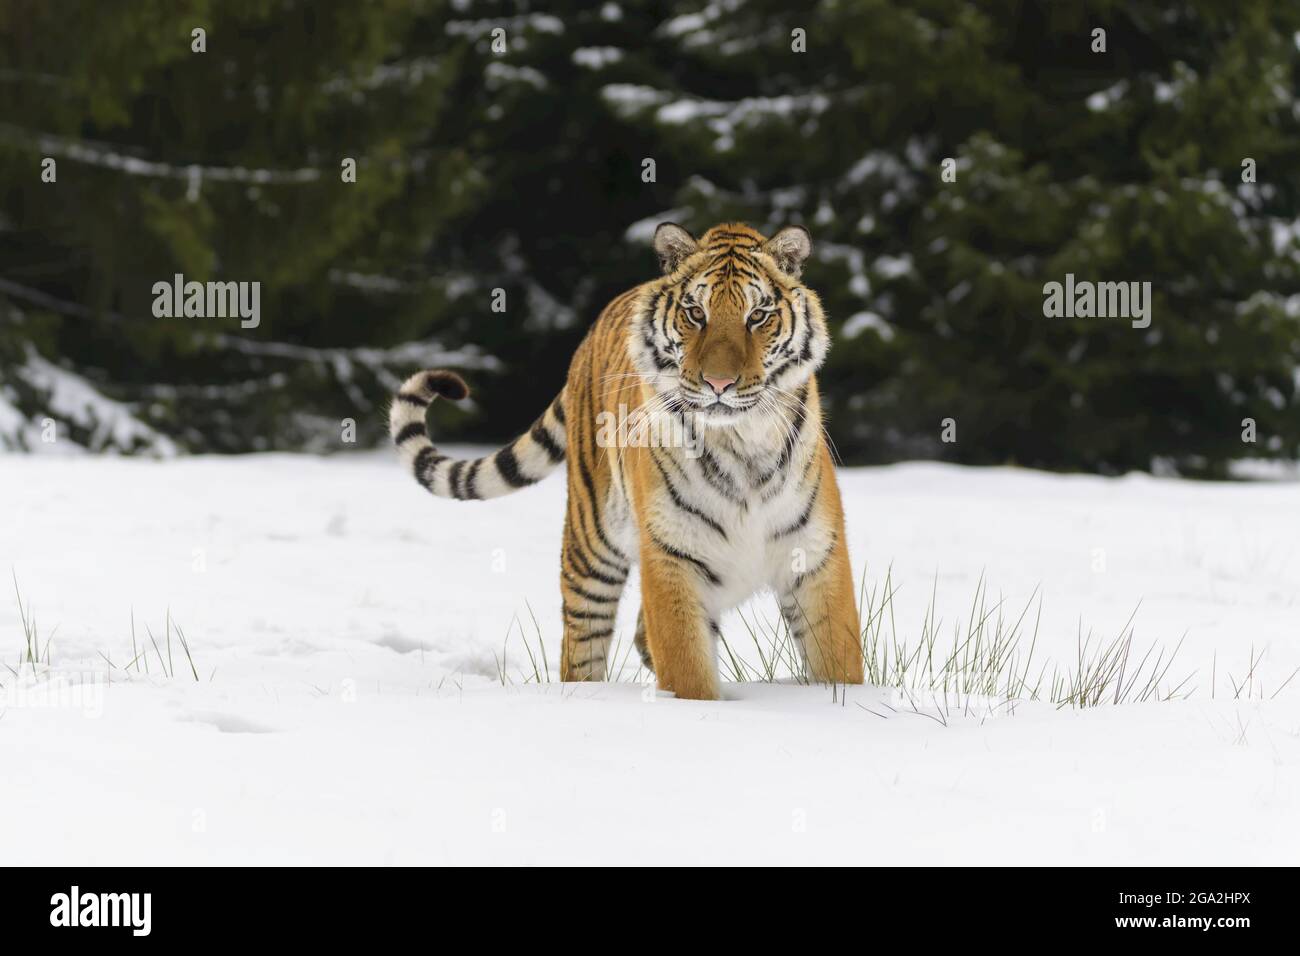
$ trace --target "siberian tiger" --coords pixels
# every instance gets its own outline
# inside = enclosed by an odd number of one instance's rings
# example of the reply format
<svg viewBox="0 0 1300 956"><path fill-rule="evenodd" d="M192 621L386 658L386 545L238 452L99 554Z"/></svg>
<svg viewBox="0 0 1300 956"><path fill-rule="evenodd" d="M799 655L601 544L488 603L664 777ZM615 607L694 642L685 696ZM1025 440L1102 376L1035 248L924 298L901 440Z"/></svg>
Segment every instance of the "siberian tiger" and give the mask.
<svg viewBox="0 0 1300 956"><path fill-rule="evenodd" d="M720 690L716 643L719 616L763 588L772 589L812 679L861 684L864 672L841 501L823 428L815 373L829 350L827 325L818 297L799 280L812 240L803 227L786 227L769 239L743 224L718 224L698 241L678 224L663 223L653 241L664 274L617 297L605 308L575 353L564 388L526 433L490 456L474 460L454 460L435 449L426 431L426 408L434 398L464 399L469 388L453 371L424 371L406 380L389 414L392 438L420 484L439 498L490 499L535 483L567 459L568 499L560 569L563 606L562 679L604 680L618 603L632 564L640 564L642 600L634 642L661 689L682 698L718 699ZM682 425L675 433L694 439L673 443L634 440L648 423ZM599 427L620 413L621 404L634 421L623 440L612 440Z"/></svg>

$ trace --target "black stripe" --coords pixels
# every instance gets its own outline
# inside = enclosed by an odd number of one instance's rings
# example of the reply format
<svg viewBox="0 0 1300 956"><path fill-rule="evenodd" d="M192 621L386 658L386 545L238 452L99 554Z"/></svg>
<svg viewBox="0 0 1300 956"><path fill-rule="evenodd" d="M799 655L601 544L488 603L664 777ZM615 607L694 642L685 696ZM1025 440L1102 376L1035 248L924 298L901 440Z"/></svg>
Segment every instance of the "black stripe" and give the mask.
<svg viewBox="0 0 1300 956"><path fill-rule="evenodd" d="M571 486L570 502L577 502L577 513L570 518L566 518L566 527L570 527L573 532L572 538L575 544L580 547L583 560L590 570L587 576L595 576L593 572L598 562L602 569L615 576L621 581L625 580L630 570L628 566L621 566L600 555L593 544L583 520L582 509L577 497L581 492L575 492ZM570 512L575 508L571 503Z"/></svg>
<svg viewBox="0 0 1300 956"><path fill-rule="evenodd" d="M484 459L480 458L473 461L469 468L468 473L465 477L465 498L477 500L482 498L477 488L477 477L480 469L483 464Z"/></svg>
<svg viewBox="0 0 1300 956"><path fill-rule="evenodd" d="M800 360L804 362L810 361L812 356L812 349L811 345L813 336L812 327L811 323L806 325L806 334L803 346L800 352Z"/></svg>
<svg viewBox="0 0 1300 956"><path fill-rule="evenodd" d="M397 396L397 400L409 405L422 409L428 406L429 400L417 395L413 395L399 392Z"/></svg>
<svg viewBox="0 0 1300 956"><path fill-rule="evenodd" d="M626 577L630 570L628 565L620 563L601 554L588 534L586 523L580 523L579 528L582 538L582 542L586 549L586 556L593 564L598 563L603 567L610 569L612 573ZM591 518L594 529L600 536L599 516L593 512Z"/></svg>
<svg viewBox="0 0 1300 956"><path fill-rule="evenodd" d="M790 313L791 321L789 334L778 348L782 351L788 353L789 348L800 326L795 312L792 308Z"/></svg>
<svg viewBox="0 0 1300 956"><path fill-rule="evenodd" d="M562 425L565 424L565 411L563 403L561 399L558 396L551 406L551 411Z"/></svg>
<svg viewBox="0 0 1300 956"><path fill-rule="evenodd" d="M687 474L680 462L670 455L664 455L661 459L658 453L658 449L651 447L649 451L651 455L661 462L665 460L671 465L674 471L689 483L692 479ZM685 426L684 420L679 412L677 416L679 421Z"/></svg>
<svg viewBox="0 0 1300 956"><path fill-rule="evenodd" d="M801 606L796 605L794 609L787 609L783 607L782 612L792 636L801 643L806 642L811 636L815 641L817 638L816 631L819 626L827 621L830 616L824 613L815 619L810 619L803 610Z"/></svg>
<svg viewBox="0 0 1300 956"><path fill-rule="evenodd" d="M425 426L421 423L410 423L400 429L394 438L395 444L400 445L412 438L426 434Z"/></svg>
<svg viewBox="0 0 1300 956"><path fill-rule="evenodd" d="M564 607L563 612L564 616L570 618L578 620L612 621L614 613L601 613L574 611Z"/></svg>
<svg viewBox="0 0 1300 956"><path fill-rule="evenodd" d="M747 503L741 495L735 483L731 477L718 463L710 451L706 448L702 448L700 456L697 460L702 474L707 482L724 497L743 508L747 508Z"/></svg>
<svg viewBox="0 0 1300 956"><path fill-rule="evenodd" d="M663 289L659 289L647 304L640 317L640 322L643 336L653 336L657 323L661 317L658 313L659 302L667 292ZM662 318L666 324L667 308Z"/></svg>
<svg viewBox="0 0 1300 956"><path fill-rule="evenodd" d="M676 367L675 365L661 354L656 343L651 334L645 333L643 336L643 343L649 352L656 367L659 371L665 371Z"/></svg>
<svg viewBox="0 0 1300 956"><path fill-rule="evenodd" d="M783 469L788 465L803 433L803 430L807 420L806 407L801 401L793 426L785 441L782 453L778 461L778 468Z"/></svg>
<svg viewBox="0 0 1300 956"><path fill-rule="evenodd" d="M780 364L772 370L768 372L767 377L768 382L777 382L784 371L797 363L794 359L786 359Z"/></svg>
<svg viewBox="0 0 1300 956"><path fill-rule="evenodd" d="M820 474L807 503L800 517L791 525L773 535L771 540L775 541L795 533L807 525L810 520L819 497L821 478Z"/></svg>
<svg viewBox="0 0 1300 956"><path fill-rule="evenodd" d="M460 485L460 479L463 471L467 464L465 460L457 460L452 464L449 474L449 483L452 496L457 499L461 499L464 497Z"/></svg>
<svg viewBox="0 0 1300 956"><path fill-rule="evenodd" d="M650 458L658 470L671 500L678 509L699 519L721 536L723 540L727 540L728 536L721 524L683 499L673 484L666 471L652 449Z"/></svg>
<svg viewBox="0 0 1300 956"><path fill-rule="evenodd" d="M540 418L533 426L529 433L533 440L544 449L552 462L560 462L564 457L564 452L545 427Z"/></svg>
<svg viewBox="0 0 1300 956"><path fill-rule="evenodd" d="M588 632L574 638L577 643L584 643L593 640L608 637L612 634L612 629L597 630L599 631ZM589 658L588 663L589 661L595 658Z"/></svg>
<svg viewBox="0 0 1300 956"><path fill-rule="evenodd" d="M802 581L812 577L821 571L825 566L834 552L838 539L838 531L832 530L830 543L827 552L815 568L796 575L796 581Z"/></svg>
<svg viewBox="0 0 1300 956"><path fill-rule="evenodd" d="M594 446L590 449L584 449L580 435L577 461L579 473L588 493L590 501L594 532L599 541L619 560L612 560L606 559L605 562L619 568L624 571L628 570L628 557L608 539L603 530L599 515L599 505L594 480L583 456L585 450L594 450Z"/></svg>
<svg viewBox="0 0 1300 956"><path fill-rule="evenodd" d="M626 581L626 573L619 577L611 576L595 569L575 541L567 552L568 559L573 565L578 574L595 581L611 586L622 586Z"/></svg>
<svg viewBox="0 0 1300 956"><path fill-rule="evenodd" d="M648 535L652 543L661 551L670 556L687 562L695 566L712 585L717 586L722 583L721 578L703 561L687 553L665 543L652 533Z"/></svg>
<svg viewBox="0 0 1300 956"><path fill-rule="evenodd" d="M763 478L761 483L765 484L788 466L802 434L807 418L807 397L808 387L806 383L797 394L799 405L793 422L784 442L782 451L772 472Z"/></svg>
<svg viewBox="0 0 1300 956"><path fill-rule="evenodd" d="M420 449L413 463L413 472L416 479L426 490L431 490L432 476L426 474L427 466L433 464L431 460L436 458L436 451L431 445Z"/></svg>
<svg viewBox="0 0 1300 956"><path fill-rule="evenodd" d="M755 475L757 460L735 449L724 436L715 445L717 451L727 456L737 465L752 479ZM766 456L766 451L760 451L759 454Z"/></svg>
<svg viewBox="0 0 1300 956"><path fill-rule="evenodd" d="M814 448L809 458L801 475L800 481L805 480L808 474L819 460L818 449ZM820 475L818 480L820 483Z"/></svg>
<svg viewBox="0 0 1300 956"><path fill-rule="evenodd" d="M609 541L602 528L600 505L593 478L585 460L590 452L590 459L598 459L594 438L587 430L580 430L575 437L575 460L582 481L581 485L575 486L571 480L569 488L570 511L573 515L575 529L586 539L584 542L590 557L613 569L615 573L625 577L629 570L628 558ZM593 539L586 536L586 527L584 521L584 511L589 513L594 536L619 560L604 557L595 546ZM588 410L594 412L594 396L588 391L586 398ZM589 509L581 509L580 500L583 490L587 494ZM579 505L575 510L572 506L576 500ZM589 446L584 440L584 436L590 441Z"/></svg>
<svg viewBox="0 0 1300 956"><path fill-rule="evenodd" d="M535 483L536 479L524 476L519 469L519 463L514 451L512 443L496 453L494 457L495 464L502 477L511 487L519 488Z"/></svg>
<svg viewBox="0 0 1300 956"><path fill-rule="evenodd" d="M570 589L589 603L594 604L618 604L621 595L617 594L611 596L603 596L587 590L577 582L572 574L565 570L563 576Z"/></svg>

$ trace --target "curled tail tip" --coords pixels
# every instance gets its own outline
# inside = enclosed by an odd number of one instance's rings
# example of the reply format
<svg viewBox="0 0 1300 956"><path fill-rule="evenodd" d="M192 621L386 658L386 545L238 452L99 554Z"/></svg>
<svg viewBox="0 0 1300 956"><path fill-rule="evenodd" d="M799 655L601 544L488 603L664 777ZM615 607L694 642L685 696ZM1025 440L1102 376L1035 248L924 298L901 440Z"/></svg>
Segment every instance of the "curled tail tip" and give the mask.
<svg viewBox="0 0 1300 956"><path fill-rule="evenodd" d="M470 392L469 387L461 376L449 370L436 369L418 372L407 379L400 390L399 395L407 395L428 401L435 397L442 397L455 401L459 401L469 396Z"/></svg>
<svg viewBox="0 0 1300 956"><path fill-rule="evenodd" d="M460 375L449 370L431 370L424 373L426 388L433 393L453 401L459 401L468 397L470 393L468 385Z"/></svg>
<svg viewBox="0 0 1300 956"><path fill-rule="evenodd" d="M425 425L425 413L428 406L435 398L442 397L457 401L469 396L468 386L458 374L447 370L426 370L413 375L405 381L394 398L389 413L389 432L398 448L409 457L413 457L425 447L432 448Z"/></svg>

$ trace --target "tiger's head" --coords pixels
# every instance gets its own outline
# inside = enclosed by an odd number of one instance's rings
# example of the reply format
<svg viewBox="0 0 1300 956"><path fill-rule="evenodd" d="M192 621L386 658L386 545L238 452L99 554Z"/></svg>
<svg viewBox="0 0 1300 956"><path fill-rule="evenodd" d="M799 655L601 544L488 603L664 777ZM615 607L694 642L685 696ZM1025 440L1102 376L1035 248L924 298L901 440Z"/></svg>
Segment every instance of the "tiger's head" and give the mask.
<svg viewBox="0 0 1300 956"><path fill-rule="evenodd" d="M788 407L825 359L830 344L825 317L818 296L800 282L802 265L812 250L809 233L802 226L785 227L769 239L744 224L726 223L713 227L699 241L677 223L662 223L655 232L654 245L665 274L651 289L631 340L633 358L644 381L650 383L665 407L692 412L697 423L719 426L740 423L752 409Z"/></svg>

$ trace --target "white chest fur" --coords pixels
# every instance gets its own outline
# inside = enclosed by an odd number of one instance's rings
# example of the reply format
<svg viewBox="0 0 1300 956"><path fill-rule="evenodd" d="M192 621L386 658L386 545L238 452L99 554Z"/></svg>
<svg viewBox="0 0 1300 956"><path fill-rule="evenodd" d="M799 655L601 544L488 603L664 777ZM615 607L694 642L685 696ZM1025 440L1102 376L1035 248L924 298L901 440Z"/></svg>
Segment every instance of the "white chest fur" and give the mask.
<svg viewBox="0 0 1300 956"><path fill-rule="evenodd" d="M645 504L644 522L657 538L697 560L706 570L698 569L703 584L699 592L711 617L738 605L762 589L785 592L798 574L819 564L834 542L834 532L822 517L820 475L815 457L820 453L821 434L814 423L807 423L801 431L753 434L734 429L705 429L697 446L650 449L660 488Z"/></svg>

